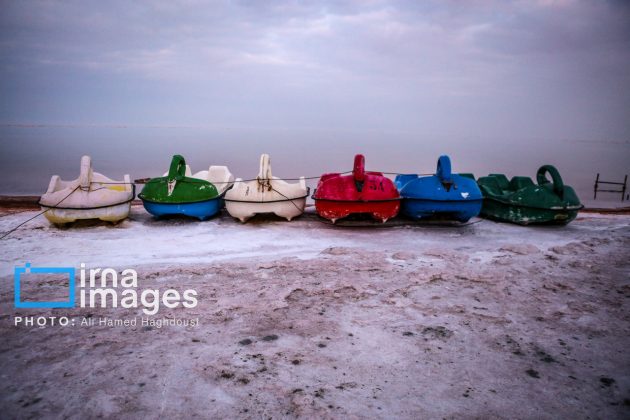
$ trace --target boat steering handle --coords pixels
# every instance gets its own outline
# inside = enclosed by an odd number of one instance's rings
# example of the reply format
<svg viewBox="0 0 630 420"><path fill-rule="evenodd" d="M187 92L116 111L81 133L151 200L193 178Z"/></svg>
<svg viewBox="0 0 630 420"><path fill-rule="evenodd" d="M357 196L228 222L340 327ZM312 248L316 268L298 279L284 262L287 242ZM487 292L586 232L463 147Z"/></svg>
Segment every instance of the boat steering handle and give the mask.
<svg viewBox="0 0 630 420"><path fill-rule="evenodd" d="M185 177L186 167L186 163L184 157L180 155L174 155L172 159L167 178L170 181L177 180L177 181L181 180Z"/></svg>
<svg viewBox="0 0 630 420"><path fill-rule="evenodd" d="M438 160L436 173L438 177L442 183L452 183L451 170L451 165L450 158L446 155L441 155Z"/></svg>
<svg viewBox="0 0 630 420"><path fill-rule="evenodd" d="M272 177L271 165L270 156L267 154L262 154L260 160L260 165L258 178L263 179L271 179Z"/></svg>
<svg viewBox="0 0 630 420"><path fill-rule="evenodd" d="M81 162L79 181L80 187L83 191L89 190L92 178L91 160L91 156L86 155L82 157Z"/></svg>
<svg viewBox="0 0 630 420"><path fill-rule="evenodd" d="M355 155L353 170L353 174L355 181L362 182L365 180L365 160L364 155L360 154Z"/></svg>
<svg viewBox="0 0 630 420"><path fill-rule="evenodd" d="M258 184L258 190L262 192L266 191L271 191L273 188L271 184L272 175L271 166L270 156L267 154L262 154L260 158L260 164L259 173L257 178Z"/></svg>
<svg viewBox="0 0 630 420"><path fill-rule="evenodd" d="M562 196L564 191L564 186L563 181L558 171L554 166L550 165L544 165L539 168L537 175L537 183L541 186L550 182L547 178L546 174L549 173L553 184L553 190L557 195Z"/></svg>

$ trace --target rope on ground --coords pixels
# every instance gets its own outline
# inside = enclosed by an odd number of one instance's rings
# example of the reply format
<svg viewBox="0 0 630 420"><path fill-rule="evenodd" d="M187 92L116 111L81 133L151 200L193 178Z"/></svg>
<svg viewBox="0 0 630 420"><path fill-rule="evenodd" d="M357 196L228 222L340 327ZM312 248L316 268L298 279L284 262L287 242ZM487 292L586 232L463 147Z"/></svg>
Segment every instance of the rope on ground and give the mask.
<svg viewBox="0 0 630 420"><path fill-rule="evenodd" d="M2 240L9 235L14 232L18 229L25 224L38 217L44 214L54 208L55 208L65 200L78 189L80 188L80 186L76 186L70 193L66 195L63 199L56 203L54 207L50 207L21 223L1 236L0 240Z"/></svg>

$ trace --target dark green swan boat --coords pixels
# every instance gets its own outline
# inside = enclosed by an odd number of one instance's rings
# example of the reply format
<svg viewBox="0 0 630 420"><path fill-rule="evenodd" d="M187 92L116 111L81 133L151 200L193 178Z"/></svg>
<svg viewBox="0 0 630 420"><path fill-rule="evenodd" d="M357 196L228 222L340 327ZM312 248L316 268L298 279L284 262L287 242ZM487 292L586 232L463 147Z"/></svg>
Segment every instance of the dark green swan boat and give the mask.
<svg viewBox="0 0 630 420"><path fill-rule="evenodd" d="M509 181L504 174L493 174L479 178L477 182L484 197L481 215L487 218L524 225L535 224L567 224L576 218L579 210L583 207L573 188L565 186L559 173L553 165L544 165L537 171L537 185L533 182L531 178L522 176L515 176ZM547 177L547 173L551 178L551 182Z"/></svg>

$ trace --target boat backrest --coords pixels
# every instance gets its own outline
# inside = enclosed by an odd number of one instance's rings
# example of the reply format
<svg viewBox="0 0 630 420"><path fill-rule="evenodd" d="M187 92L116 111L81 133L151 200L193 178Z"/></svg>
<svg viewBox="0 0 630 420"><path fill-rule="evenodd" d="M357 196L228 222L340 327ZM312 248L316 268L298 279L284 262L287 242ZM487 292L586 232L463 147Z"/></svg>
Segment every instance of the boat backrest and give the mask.
<svg viewBox="0 0 630 420"><path fill-rule="evenodd" d="M511 180L509 184L510 190L514 190L515 191L532 186L534 186L534 184L531 178L523 176L514 176Z"/></svg>
<svg viewBox="0 0 630 420"><path fill-rule="evenodd" d="M496 180L500 189L505 190L509 189L510 187L508 178L503 174L490 174L489 177L494 177Z"/></svg>
<svg viewBox="0 0 630 420"><path fill-rule="evenodd" d="M64 183L58 175L53 175L49 184L48 188L46 192L47 194L51 194L65 187L61 185Z"/></svg>
<svg viewBox="0 0 630 420"><path fill-rule="evenodd" d="M226 166L210 166L208 171L208 175L207 177L209 182L214 183L228 181L230 175L229 171Z"/></svg>
<svg viewBox="0 0 630 420"><path fill-rule="evenodd" d="M230 187L234 182L234 176L230 172L227 166L210 166L207 175L207 180L215 185L218 191L223 191Z"/></svg>

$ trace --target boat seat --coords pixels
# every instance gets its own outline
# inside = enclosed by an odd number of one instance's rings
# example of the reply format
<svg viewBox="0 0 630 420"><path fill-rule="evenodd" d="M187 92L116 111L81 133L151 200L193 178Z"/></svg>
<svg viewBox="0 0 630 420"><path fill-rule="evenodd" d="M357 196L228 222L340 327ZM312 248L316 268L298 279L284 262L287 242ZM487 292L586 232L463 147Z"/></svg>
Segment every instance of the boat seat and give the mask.
<svg viewBox="0 0 630 420"><path fill-rule="evenodd" d="M207 175L207 180L215 185L220 195L227 190L232 187L234 179L227 166L210 166Z"/></svg>
<svg viewBox="0 0 630 420"><path fill-rule="evenodd" d="M496 176L488 176L484 177L480 177L478 180L478 184L481 189L486 191L494 195L502 195L504 190L500 186L499 181Z"/></svg>
<svg viewBox="0 0 630 420"><path fill-rule="evenodd" d="M504 190L508 190L510 187L508 178L503 174L490 174L489 177L494 177L496 180L500 189Z"/></svg>
<svg viewBox="0 0 630 420"><path fill-rule="evenodd" d="M531 178L524 176L514 176L511 180L509 184L510 191L511 190L516 191L529 187L534 186L534 184Z"/></svg>
<svg viewBox="0 0 630 420"><path fill-rule="evenodd" d="M208 179L212 181L218 182L222 182L227 180L228 178L229 180L229 173L226 166L210 166L209 170L208 171Z"/></svg>

